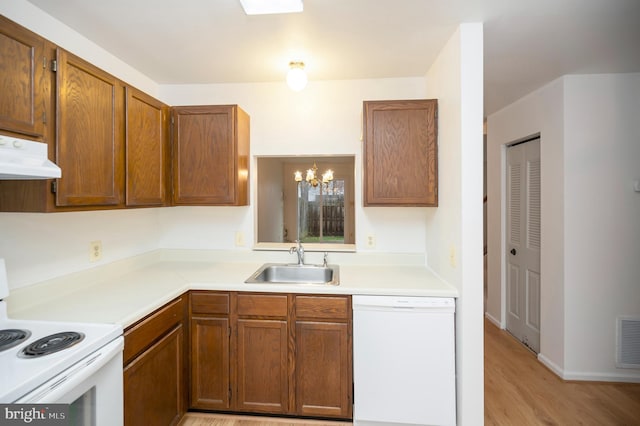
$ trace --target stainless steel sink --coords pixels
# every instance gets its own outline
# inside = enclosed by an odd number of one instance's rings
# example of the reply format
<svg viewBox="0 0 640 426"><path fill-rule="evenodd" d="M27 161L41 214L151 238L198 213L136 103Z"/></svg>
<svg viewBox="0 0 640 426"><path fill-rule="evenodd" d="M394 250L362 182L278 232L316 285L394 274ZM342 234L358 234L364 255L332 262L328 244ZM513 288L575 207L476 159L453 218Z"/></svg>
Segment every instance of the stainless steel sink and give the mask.
<svg viewBox="0 0 640 426"><path fill-rule="evenodd" d="M263 265L246 280L245 283L285 284L310 284L333 285L339 285L339 265L326 265L328 266L316 265L282 264L274 263L267 263Z"/></svg>

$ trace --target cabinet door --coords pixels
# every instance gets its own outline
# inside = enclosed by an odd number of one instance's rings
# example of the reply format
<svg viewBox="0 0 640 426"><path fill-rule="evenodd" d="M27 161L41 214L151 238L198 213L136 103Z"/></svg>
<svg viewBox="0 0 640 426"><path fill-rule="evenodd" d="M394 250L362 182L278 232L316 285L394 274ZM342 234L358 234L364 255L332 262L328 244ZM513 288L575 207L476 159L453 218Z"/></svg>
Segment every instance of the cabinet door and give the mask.
<svg viewBox="0 0 640 426"><path fill-rule="evenodd" d="M404 101L364 101L364 206L437 206L437 100L408 100Z"/></svg>
<svg viewBox="0 0 640 426"><path fill-rule="evenodd" d="M45 80L45 68L48 62L44 55L45 40L0 15L0 129L38 137L43 135L44 129L46 92L49 86Z"/></svg>
<svg viewBox="0 0 640 426"><path fill-rule="evenodd" d="M228 318L191 317L191 407L201 409L226 410L230 409L230 382L229 369L230 365L229 350L230 331Z"/></svg>
<svg viewBox="0 0 640 426"><path fill-rule="evenodd" d="M225 106L192 106L174 107L172 115L173 131L173 204L214 205L248 205L249 157L249 116L235 104Z"/></svg>
<svg viewBox="0 0 640 426"><path fill-rule="evenodd" d="M351 296L295 295L295 321L295 391L296 411L297 415L343 418L352 418L353 387L352 358L352 323Z"/></svg>
<svg viewBox="0 0 640 426"><path fill-rule="evenodd" d="M116 205L122 203L124 190L123 108L124 102L123 88L116 78L62 49L58 49L57 58L58 67L57 78L57 161L62 170L62 178L58 179L56 203L60 206L105 205Z"/></svg>
<svg viewBox="0 0 640 426"><path fill-rule="evenodd" d="M126 87L126 98L125 120L126 128L126 206L158 206L165 205L167 201L167 191L170 151L167 129L167 119L168 107L161 102L135 89Z"/></svg>
<svg viewBox="0 0 640 426"><path fill-rule="evenodd" d="M157 342L139 356L124 369L124 403L125 425L135 426L140 425L170 425L177 424L184 412L183 401L181 390L183 381L182 370L182 361L184 341L184 335L181 323L173 329Z"/></svg>
<svg viewBox="0 0 640 426"><path fill-rule="evenodd" d="M238 319L237 324L238 337L237 342L237 366L236 407L237 411L283 414L288 413L288 398L289 394L288 377L287 322L283 320Z"/></svg>

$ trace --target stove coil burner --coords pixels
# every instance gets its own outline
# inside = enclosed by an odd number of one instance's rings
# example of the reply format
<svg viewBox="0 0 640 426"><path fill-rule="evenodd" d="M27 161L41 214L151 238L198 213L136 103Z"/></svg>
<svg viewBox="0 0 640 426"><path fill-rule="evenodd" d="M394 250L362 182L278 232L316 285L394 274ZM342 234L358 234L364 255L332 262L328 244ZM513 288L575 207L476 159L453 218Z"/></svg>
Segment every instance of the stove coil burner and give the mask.
<svg viewBox="0 0 640 426"><path fill-rule="evenodd" d="M27 330L15 329L4 329L0 331L0 352L8 349L18 345L31 336L31 332Z"/></svg>
<svg viewBox="0 0 640 426"><path fill-rule="evenodd" d="M33 358L42 356L57 352L70 347L80 342L86 336L82 333L74 332L62 332L46 336L32 343L24 348L18 355L20 358Z"/></svg>

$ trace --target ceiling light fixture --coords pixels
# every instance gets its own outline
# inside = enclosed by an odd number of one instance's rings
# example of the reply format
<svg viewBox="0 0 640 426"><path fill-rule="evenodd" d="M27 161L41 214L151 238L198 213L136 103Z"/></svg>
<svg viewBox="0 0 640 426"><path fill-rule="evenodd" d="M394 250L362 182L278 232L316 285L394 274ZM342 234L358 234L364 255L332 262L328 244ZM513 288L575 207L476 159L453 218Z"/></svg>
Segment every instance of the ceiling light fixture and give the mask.
<svg viewBox="0 0 640 426"><path fill-rule="evenodd" d="M289 64L290 69L288 72L286 79L288 85L292 90L296 91L300 91L306 87L307 81L307 76L304 70L305 65L304 62L298 61L291 61Z"/></svg>
<svg viewBox="0 0 640 426"><path fill-rule="evenodd" d="M244 10L247 15L276 14L303 12L303 5L302 0L239 0Z"/></svg>
<svg viewBox="0 0 640 426"><path fill-rule="evenodd" d="M306 171L306 176L304 180L312 186L317 187L321 183L327 185L334 179L333 172L330 168L322 174L321 179L317 173L318 169L314 161L313 167ZM303 180L302 172L298 171L295 171L294 176L294 180L297 182L302 182Z"/></svg>

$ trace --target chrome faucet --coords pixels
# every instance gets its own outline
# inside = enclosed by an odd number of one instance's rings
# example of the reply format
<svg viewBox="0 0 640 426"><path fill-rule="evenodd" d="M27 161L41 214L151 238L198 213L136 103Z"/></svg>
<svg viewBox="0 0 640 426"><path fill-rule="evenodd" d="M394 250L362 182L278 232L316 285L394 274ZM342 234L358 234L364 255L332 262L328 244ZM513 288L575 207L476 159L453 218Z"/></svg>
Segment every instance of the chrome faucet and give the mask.
<svg viewBox="0 0 640 426"><path fill-rule="evenodd" d="M290 254L297 253L298 261L298 266L303 266L304 264L304 255L305 251L299 239L295 241L297 245L290 248L289 252Z"/></svg>

